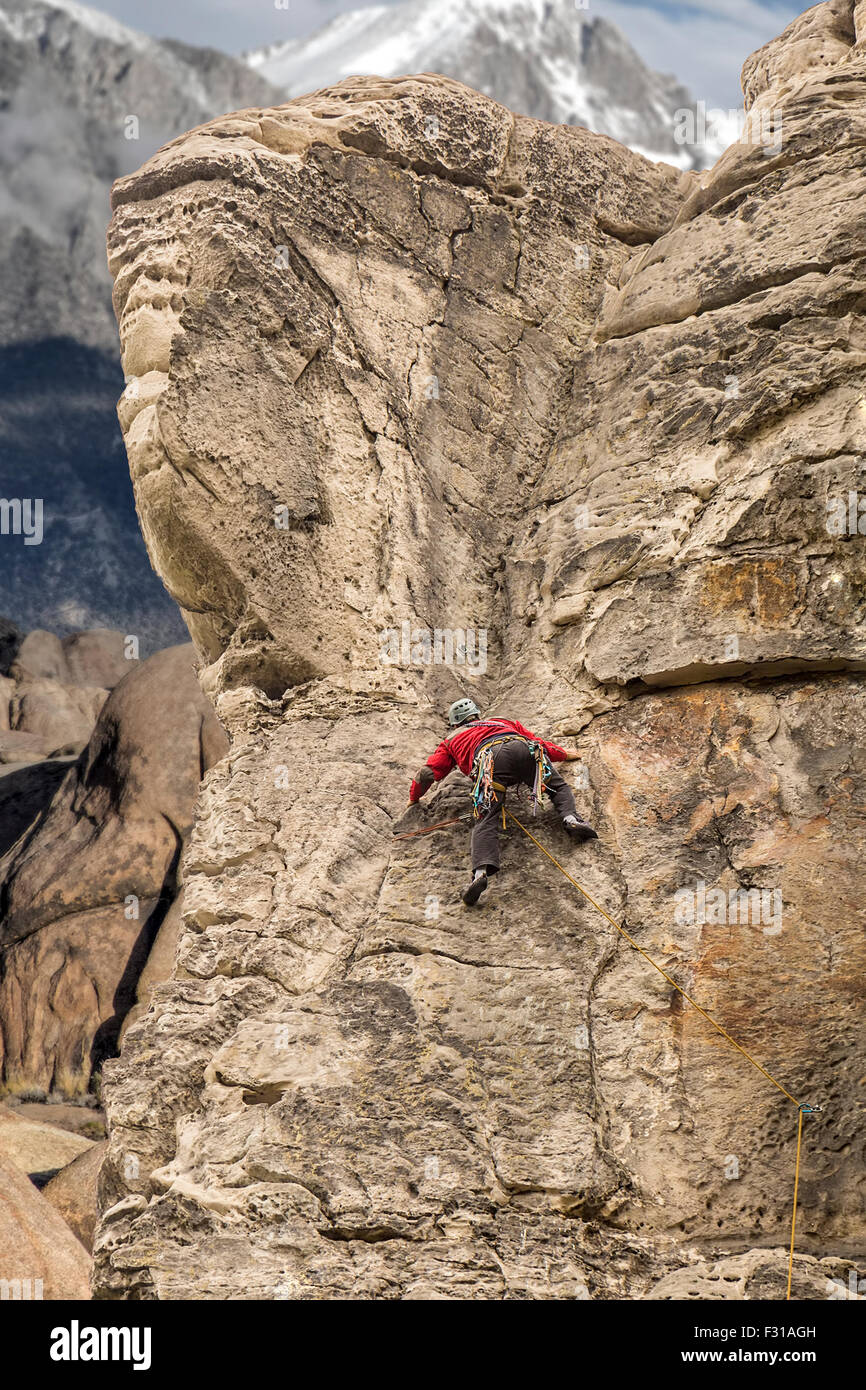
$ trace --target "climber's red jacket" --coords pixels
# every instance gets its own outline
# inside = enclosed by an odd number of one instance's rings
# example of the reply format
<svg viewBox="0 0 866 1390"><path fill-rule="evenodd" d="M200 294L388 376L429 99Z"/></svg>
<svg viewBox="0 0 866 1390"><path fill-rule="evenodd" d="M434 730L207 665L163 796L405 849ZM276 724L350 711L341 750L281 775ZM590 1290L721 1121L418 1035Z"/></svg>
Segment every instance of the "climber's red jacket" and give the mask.
<svg viewBox="0 0 866 1390"><path fill-rule="evenodd" d="M541 738L527 729L520 722L504 719L487 719L476 721L458 730L440 744L413 781L410 790L410 802L417 802L434 782L440 782L456 765L464 775L470 776L475 755L480 745L488 740L507 735L518 735L541 744L551 762L558 762L567 760L567 752L557 745Z"/></svg>

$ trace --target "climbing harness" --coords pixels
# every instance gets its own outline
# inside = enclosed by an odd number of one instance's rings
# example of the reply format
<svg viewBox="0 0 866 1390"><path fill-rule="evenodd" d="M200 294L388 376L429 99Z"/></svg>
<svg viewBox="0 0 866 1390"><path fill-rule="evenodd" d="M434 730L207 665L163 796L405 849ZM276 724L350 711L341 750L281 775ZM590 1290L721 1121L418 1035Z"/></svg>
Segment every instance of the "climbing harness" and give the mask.
<svg viewBox="0 0 866 1390"><path fill-rule="evenodd" d="M647 960L680 994L705 1019L730 1043L752 1063L773 1086L798 1108L798 1125L794 1183L794 1190L786 1300L790 1301L796 1229L796 1220L803 1122L803 1115L821 1113L820 1108L801 1103L719 1024L687 994L685 990L643 950L625 929L612 918L545 848L517 818L503 804L503 822L506 814L578 890L583 896L627 941L629 945Z"/></svg>
<svg viewBox="0 0 866 1390"><path fill-rule="evenodd" d="M495 749L508 742L518 740L527 745L535 762L536 770L530 792L530 800L533 817L537 812L547 781L553 770L548 756L542 744L538 740L529 741L518 735L506 735L500 738L494 738L483 743L476 754L472 772L473 781L472 790L473 811L475 818L479 818L488 812L496 798L495 792L504 792L507 788L493 780ZM505 808L503 802L502 809L503 828L505 824Z"/></svg>

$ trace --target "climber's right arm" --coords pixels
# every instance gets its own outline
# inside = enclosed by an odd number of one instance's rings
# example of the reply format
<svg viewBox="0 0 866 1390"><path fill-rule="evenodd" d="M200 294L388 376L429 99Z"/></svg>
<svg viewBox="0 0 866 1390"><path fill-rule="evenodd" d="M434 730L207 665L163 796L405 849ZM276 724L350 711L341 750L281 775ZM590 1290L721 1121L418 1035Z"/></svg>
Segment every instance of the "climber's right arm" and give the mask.
<svg viewBox="0 0 866 1390"><path fill-rule="evenodd" d="M409 804L414 804L420 800L434 782L438 782L448 775L455 765L455 761L446 743L443 742L428 759L426 764L417 773L411 785L410 791Z"/></svg>

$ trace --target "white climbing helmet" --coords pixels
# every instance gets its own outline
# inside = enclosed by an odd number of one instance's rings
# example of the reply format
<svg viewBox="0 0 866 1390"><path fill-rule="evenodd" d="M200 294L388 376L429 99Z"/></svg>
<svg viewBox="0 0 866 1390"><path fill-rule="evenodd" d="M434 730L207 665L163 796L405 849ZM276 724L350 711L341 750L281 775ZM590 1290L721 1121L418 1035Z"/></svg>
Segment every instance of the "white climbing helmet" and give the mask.
<svg viewBox="0 0 866 1390"><path fill-rule="evenodd" d="M448 713L448 723L450 728L455 728L471 719L479 718L481 711L471 698L462 698L451 704Z"/></svg>

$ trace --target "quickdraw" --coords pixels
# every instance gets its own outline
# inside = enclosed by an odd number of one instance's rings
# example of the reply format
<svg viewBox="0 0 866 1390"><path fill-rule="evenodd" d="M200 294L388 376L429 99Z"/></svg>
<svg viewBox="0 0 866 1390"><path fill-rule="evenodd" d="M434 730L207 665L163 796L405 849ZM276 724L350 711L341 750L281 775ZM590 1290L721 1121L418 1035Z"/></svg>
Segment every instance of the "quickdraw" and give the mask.
<svg viewBox="0 0 866 1390"><path fill-rule="evenodd" d="M472 792L473 814L476 819L486 814L495 798L495 791L493 779L494 753L492 744L482 748L476 758L473 768L473 781Z"/></svg>
<svg viewBox="0 0 866 1390"><path fill-rule="evenodd" d="M533 785L530 792L530 799L533 817L537 813L547 782L553 771L552 765L542 744L538 742L532 742L530 747L536 762L536 773Z"/></svg>

